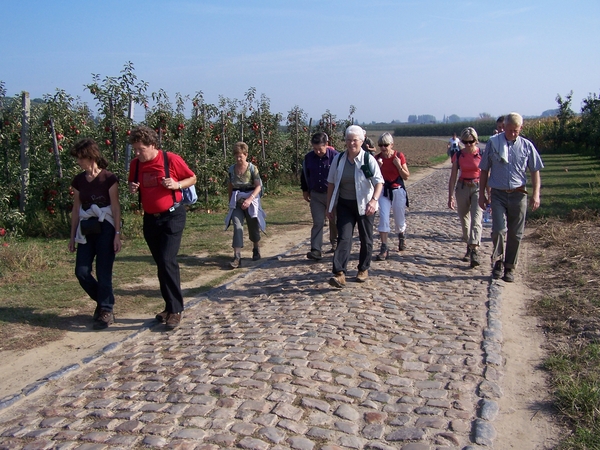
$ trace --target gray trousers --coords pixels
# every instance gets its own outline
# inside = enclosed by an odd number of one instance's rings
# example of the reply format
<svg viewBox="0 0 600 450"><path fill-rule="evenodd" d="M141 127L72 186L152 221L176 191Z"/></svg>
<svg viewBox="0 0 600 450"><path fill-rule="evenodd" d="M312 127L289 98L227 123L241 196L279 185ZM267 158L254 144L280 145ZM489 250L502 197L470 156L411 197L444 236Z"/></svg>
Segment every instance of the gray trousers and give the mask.
<svg viewBox="0 0 600 450"><path fill-rule="evenodd" d="M258 218L252 218L249 214L247 209L243 211L239 202L232 214L231 221L234 227L232 248L243 248L243 230L244 218L247 222L250 240L254 243L260 242L260 230Z"/></svg>
<svg viewBox="0 0 600 450"><path fill-rule="evenodd" d="M311 191L310 194L310 208L313 224L311 231L311 250L322 251L324 228L326 217L327 193L322 193ZM337 239L337 230L335 219L329 221L329 239L332 246L336 245Z"/></svg>
<svg viewBox="0 0 600 450"><path fill-rule="evenodd" d="M479 198L479 188L478 184L470 185L459 180L457 183L455 193L457 211L460 219L462 231L462 240L469 245L480 246L482 228L482 211L478 204Z"/></svg>
<svg viewBox="0 0 600 450"><path fill-rule="evenodd" d="M504 259L504 268L513 269L517 266L520 246L524 231L527 207L527 194L522 192L516 191L510 193L495 189L491 189L491 195L492 217L492 233L493 247L492 262Z"/></svg>

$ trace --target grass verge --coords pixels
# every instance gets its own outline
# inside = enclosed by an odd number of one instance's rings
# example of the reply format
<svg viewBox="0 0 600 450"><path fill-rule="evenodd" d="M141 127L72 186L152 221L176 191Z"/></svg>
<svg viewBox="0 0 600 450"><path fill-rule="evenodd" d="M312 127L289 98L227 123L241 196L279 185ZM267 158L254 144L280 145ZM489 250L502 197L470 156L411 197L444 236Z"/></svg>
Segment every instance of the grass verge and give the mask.
<svg viewBox="0 0 600 450"><path fill-rule="evenodd" d="M542 172L542 206L531 217L530 225L536 226L532 237L536 244L535 266L530 268L528 281L544 292L529 305L531 313L539 316L546 332L548 347L548 355L543 366L549 373L556 407L573 432L560 443L560 449L600 449L600 298L598 294L600 279L600 198L598 188L599 161L592 158L575 155L543 155L545 167Z"/></svg>

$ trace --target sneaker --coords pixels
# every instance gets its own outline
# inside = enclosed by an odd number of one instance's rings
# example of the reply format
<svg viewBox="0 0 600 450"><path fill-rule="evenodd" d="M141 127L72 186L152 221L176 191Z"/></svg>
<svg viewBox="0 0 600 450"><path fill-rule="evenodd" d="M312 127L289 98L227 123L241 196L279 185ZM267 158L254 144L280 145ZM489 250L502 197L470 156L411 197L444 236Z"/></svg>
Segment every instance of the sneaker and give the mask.
<svg viewBox="0 0 600 450"><path fill-rule="evenodd" d="M365 271L358 271L356 278L356 282L363 283L367 281L368 275L368 270L363 270Z"/></svg>
<svg viewBox="0 0 600 450"><path fill-rule="evenodd" d="M93 329L99 330L100 329L105 329L114 322L114 316L112 311L106 310L101 310L97 321L95 323L94 321Z"/></svg>
<svg viewBox="0 0 600 450"><path fill-rule="evenodd" d="M172 330L180 325L182 315L181 311L180 313L168 313L165 325L166 330Z"/></svg>
<svg viewBox="0 0 600 450"><path fill-rule="evenodd" d="M465 254L463 258L462 259L463 262L469 262L471 258L471 254L472 250L471 247L467 246L467 249Z"/></svg>
<svg viewBox="0 0 600 450"><path fill-rule="evenodd" d="M344 287L346 283L345 276L344 272L339 272L329 279L329 284L334 287L338 288L342 288Z"/></svg>
<svg viewBox="0 0 600 450"><path fill-rule="evenodd" d="M503 262L499 259L494 265L494 267L492 273L492 278L495 279L500 279L502 275L503 267Z"/></svg>
<svg viewBox="0 0 600 450"><path fill-rule="evenodd" d="M504 272L503 281L511 283L514 282L514 270L509 268L506 268Z"/></svg>
<svg viewBox="0 0 600 450"><path fill-rule="evenodd" d="M478 253L476 249L472 249L470 256L470 267L473 268L479 266L481 262L480 263L480 258Z"/></svg>
<svg viewBox="0 0 600 450"><path fill-rule="evenodd" d="M156 315L155 318L159 323L163 323L166 322L167 318L169 313L165 310Z"/></svg>
<svg viewBox="0 0 600 450"><path fill-rule="evenodd" d="M312 250L306 254L308 255L306 255L308 259L317 260L317 261L322 259L322 255L320 251L314 249L310 249Z"/></svg>
<svg viewBox="0 0 600 450"><path fill-rule="evenodd" d="M256 261L261 259L261 257L260 253L259 248L255 247L254 249L253 247L253 252L252 261Z"/></svg>
<svg viewBox="0 0 600 450"><path fill-rule="evenodd" d="M229 264L232 269L235 269L241 267L241 257L237 256L234 257L234 258Z"/></svg>
<svg viewBox="0 0 600 450"><path fill-rule="evenodd" d="M388 249L387 244L382 244L380 250L379 254L376 256L376 260L379 261L383 261L387 259L388 255Z"/></svg>
<svg viewBox="0 0 600 450"><path fill-rule="evenodd" d="M405 242L405 235L404 233L400 233L398 234L399 240L399 245L398 250L400 251L404 251L406 247Z"/></svg>

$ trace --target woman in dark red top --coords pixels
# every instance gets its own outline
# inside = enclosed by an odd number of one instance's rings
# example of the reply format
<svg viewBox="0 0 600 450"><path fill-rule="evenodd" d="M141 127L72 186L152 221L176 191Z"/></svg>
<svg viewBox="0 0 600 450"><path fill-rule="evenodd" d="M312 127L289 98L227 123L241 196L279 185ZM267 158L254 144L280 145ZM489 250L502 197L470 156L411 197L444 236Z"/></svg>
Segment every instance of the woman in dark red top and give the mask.
<svg viewBox="0 0 600 450"><path fill-rule="evenodd" d="M405 234L406 226L405 215L407 204L407 195L404 183L410 175L404 154L393 149L393 136L389 133L383 133L378 140L378 145L380 152L376 157L380 167L384 180L384 186L382 194L379 199L379 223L378 230L380 234L381 244L380 252L375 259L379 261L385 260L388 256L388 235L391 229L390 224L390 213L393 212L395 225L395 231L398 235L399 239L399 245L398 250L402 252L405 248Z"/></svg>
<svg viewBox="0 0 600 450"><path fill-rule="evenodd" d="M72 187L74 202L71 218L71 237L69 243L69 251L76 252L75 274L80 284L85 291L97 304L93 317L93 329L105 329L114 322L113 308L115 301L112 285L112 276L115 254L121 250L121 214L119 200L117 176L106 170L108 163L101 155L97 143L91 139L83 139L75 143L70 153L75 158L83 171L73 178ZM94 258L96 262L95 278L92 272ZM90 224L94 225L86 229L83 225Z"/></svg>
<svg viewBox="0 0 600 450"><path fill-rule="evenodd" d="M480 174L479 163L481 159L480 151L477 145L478 141L477 132L471 127L467 127L461 133L461 141L464 147L452 156L452 167L448 190L448 208L457 210L461 224L463 241L467 244L467 251L462 261L470 261L470 267L480 266L479 248L482 230L482 211L479 206L479 180Z"/></svg>

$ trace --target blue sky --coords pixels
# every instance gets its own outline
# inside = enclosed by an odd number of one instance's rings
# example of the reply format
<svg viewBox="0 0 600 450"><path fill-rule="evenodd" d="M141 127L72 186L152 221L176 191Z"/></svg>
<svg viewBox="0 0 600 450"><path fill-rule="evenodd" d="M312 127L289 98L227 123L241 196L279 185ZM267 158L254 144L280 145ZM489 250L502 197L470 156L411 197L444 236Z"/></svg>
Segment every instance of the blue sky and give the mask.
<svg viewBox="0 0 600 450"><path fill-rule="evenodd" d="M272 112L286 113L296 104L315 120L328 109L342 119L348 115L349 106L354 104L359 122L406 120L410 114L432 114L439 120L452 114L470 118L484 112L496 116L513 110L531 116L556 107L555 97L573 92L573 109L579 113L582 99L593 93L600 93L600 26L600 0L525 0L521 1L385 0L252 0L160 1L152 0L62 1L0 0L2 23L0 30L0 81L4 81L10 96L26 90L36 98L60 88L94 106L92 97L82 86L92 81L91 73L117 77L127 60L133 62L138 78L149 83L149 93L163 88L174 102L175 92L192 96L200 90L208 103L218 103L219 96L241 99L251 86L270 99ZM135 119L142 120L140 107Z"/></svg>

